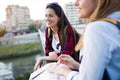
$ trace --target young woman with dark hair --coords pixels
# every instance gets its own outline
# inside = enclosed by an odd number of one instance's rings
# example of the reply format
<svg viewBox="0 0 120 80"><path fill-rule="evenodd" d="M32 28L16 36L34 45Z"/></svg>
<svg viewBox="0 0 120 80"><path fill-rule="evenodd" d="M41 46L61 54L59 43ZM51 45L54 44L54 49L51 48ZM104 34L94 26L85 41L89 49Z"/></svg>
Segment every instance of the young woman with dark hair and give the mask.
<svg viewBox="0 0 120 80"><path fill-rule="evenodd" d="M80 37L78 33L77 35L73 33L77 33L72 27L67 18L65 15L65 14L62 9L59 5L58 3L51 3L47 5L46 8L45 18L46 22L46 27L47 25L46 32L46 37L45 48L45 52L46 56L41 56L37 62L36 63L34 67L34 70L36 70L41 66L42 62L42 61L46 60L47 61L57 61L58 56L62 54L66 54L72 56L74 56L74 53L76 56L75 50L74 52L75 42L76 41L75 38L77 39L78 38L79 40L79 36ZM76 62L74 63L78 64L80 63ZM74 58L75 60L77 59L75 58ZM79 56L78 57L79 59Z"/></svg>

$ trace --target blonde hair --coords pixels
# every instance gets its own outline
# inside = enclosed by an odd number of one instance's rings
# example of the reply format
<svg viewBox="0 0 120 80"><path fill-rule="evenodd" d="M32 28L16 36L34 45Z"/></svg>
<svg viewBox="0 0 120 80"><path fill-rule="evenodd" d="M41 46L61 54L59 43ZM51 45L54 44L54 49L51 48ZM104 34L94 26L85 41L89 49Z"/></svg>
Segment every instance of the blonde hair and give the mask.
<svg viewBox="0 0 120 80"><path fill-rule="evenodd" d="M111 13L116 11L120 11L120 4L119 6L120 0L107 0L101 1L103 0L97 0L96 2L97 6L87 21L87 24L95 20L99 19L104 18ZM83 44L84 33L86 28L85 26L83 33L83 34L80 39L78 43L75 48L75 50L78 50L82 48Z"/></svg>

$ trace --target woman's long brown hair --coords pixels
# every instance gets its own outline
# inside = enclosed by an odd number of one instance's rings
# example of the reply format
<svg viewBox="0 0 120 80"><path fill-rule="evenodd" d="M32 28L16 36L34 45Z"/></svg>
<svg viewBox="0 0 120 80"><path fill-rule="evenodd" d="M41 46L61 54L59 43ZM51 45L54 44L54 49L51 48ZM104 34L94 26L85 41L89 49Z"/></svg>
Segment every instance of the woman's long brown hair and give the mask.
<svg viewBox="0 0 120 80"><path fill-rule="evenodd" d="M48 8L53 9L55 13L59 18L58 24L56 25L58 25L58 29L60 33L60 41L62 49L64 48L64 46L65 40L64 42L65 39L64 32L63 32L66 27L69 26L70 28L71 25L68 20L63 10L59 4L54 2L49 4L46 6L46 10Z"/></svg>

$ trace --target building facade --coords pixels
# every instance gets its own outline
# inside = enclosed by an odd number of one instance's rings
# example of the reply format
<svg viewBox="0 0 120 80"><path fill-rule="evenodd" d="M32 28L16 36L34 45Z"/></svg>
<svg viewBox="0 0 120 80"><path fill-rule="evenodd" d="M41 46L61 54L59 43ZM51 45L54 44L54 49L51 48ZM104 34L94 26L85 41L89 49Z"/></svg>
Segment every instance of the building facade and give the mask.
<svg viewBox="0 0 120 80"><path fill-rule="evenodd" d="M8 14L6 14L7 26L6 24L7 31L12 32L10 31L14 31L27 30L28 29L28 25L29 25L31 21L30 16L30 12L28 8L29 7L24 6L12 5L8 5L6 9L6 13Z"/></svg>
<svg viewBox="0 0 120 80"><path fill-rule="evenodd" d="M75 8L74 3L70 2L71 3L68 3L65 5L65 9L66 15L72 25L76 25L83 24L85 23L85 19L79 19L77 13L76 6Z"/></svg>

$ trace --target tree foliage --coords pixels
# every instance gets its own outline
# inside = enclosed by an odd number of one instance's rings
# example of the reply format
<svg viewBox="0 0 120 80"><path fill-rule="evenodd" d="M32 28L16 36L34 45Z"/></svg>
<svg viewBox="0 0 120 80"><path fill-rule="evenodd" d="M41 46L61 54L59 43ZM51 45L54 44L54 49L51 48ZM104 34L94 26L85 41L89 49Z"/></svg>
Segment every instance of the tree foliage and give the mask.
<svg viewBox="0 0 120 80"><path fill-rule="evenodd" d="M32 32L37 32L37 29L35 24L31 24L27 27L29 27L29 32L34 33Z"/></svg>

